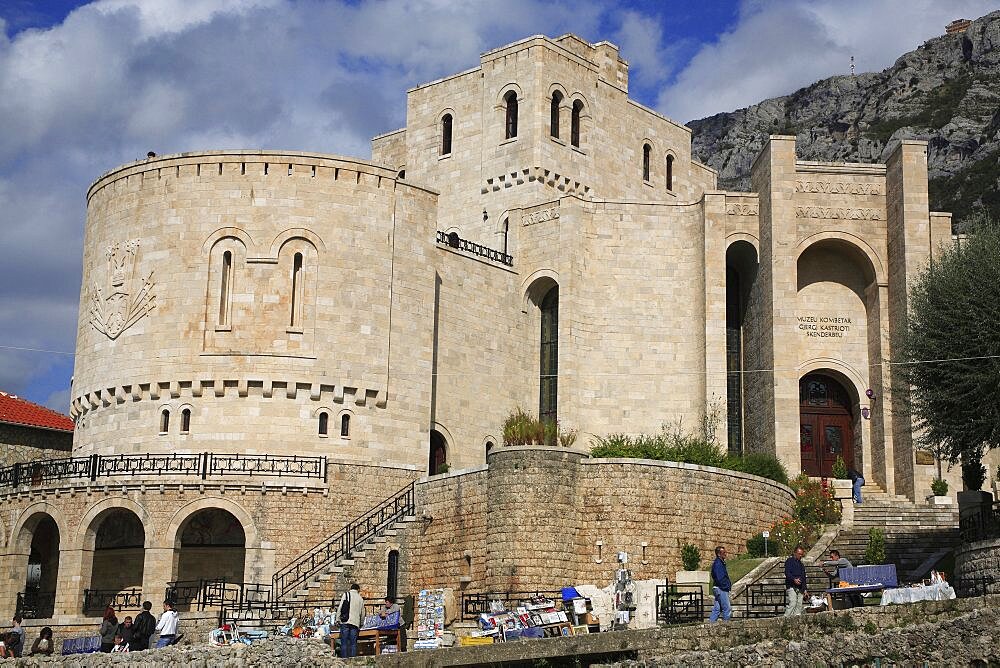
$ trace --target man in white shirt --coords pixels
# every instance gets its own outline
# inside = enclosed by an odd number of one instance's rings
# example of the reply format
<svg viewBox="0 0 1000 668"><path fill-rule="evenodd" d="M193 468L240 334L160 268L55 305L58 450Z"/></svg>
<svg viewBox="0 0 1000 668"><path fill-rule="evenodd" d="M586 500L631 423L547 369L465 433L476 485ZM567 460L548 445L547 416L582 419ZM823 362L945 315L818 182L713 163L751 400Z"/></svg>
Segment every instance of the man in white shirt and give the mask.
<svg viewBox="0 0 1000 668"><path fill-rule="evenodd" d="M160 648L168 646L174 643L176 635L178 622L178 614L173 609L172 603L168 601L164 601L163 605L164 611L158 622L155 630L159 635L156 646L156 648Z"/></svg>
<svg viewBox="0 0 1000 668"><path fill-rule="evenodd" d="M337 608L340 621L340 628L341 658L349 658L357 655L357 642L359 631L364 619L364 600L360 594L360 586L356 583L352 583L349 590L345 592ZM347 606L346 619L341 615L345 605Z"/></svg>

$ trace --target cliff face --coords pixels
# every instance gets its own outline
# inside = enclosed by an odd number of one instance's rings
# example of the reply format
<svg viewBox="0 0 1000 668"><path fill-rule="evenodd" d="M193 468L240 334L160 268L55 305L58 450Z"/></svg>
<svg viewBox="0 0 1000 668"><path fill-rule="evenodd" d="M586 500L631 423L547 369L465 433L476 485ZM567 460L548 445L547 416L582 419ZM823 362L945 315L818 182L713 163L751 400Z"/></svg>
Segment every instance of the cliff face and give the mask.
<svg viewBox="0 0 1000 668"><path fill-rule="evenodd" d="M770 134L796 134L799 160L863 162L885 162L895 139L914 138L928 140L931 210L950 211L958 223L977 210L987 209L1000 221L1000 10L974 21L964 33L936 37L898 59L893 66L881 72L827 78L784 97L770 99L753 106L690 122L693 155L719 171L719 188L749 191L749 167Z"/></svg>

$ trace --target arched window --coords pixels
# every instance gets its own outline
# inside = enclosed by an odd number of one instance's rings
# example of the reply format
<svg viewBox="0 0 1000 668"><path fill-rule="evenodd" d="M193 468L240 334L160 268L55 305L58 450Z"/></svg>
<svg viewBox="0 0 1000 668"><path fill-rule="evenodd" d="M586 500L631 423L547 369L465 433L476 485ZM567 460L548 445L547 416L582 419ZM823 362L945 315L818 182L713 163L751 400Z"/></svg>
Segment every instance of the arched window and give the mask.
<svg viewBox="0 0 1000 668"><path fill-rule="evenodd" d="M220 299L218 325L226 327L229 323L230 299L232 276L232 252L228 250L223 253L220 282Z"/></svg>
<svg viewBox="0 0 1000 668"><path fill-rule="evenodd" d="M571 144L575 147L580 147L581 123L581 115L583 107L583 102L580 100L575 100L572 107L571 126Z"/></svg>
<svg viewBox="0 0 1000 668"><path fill-rule="evenodd" d="M301 326L302 318L301 314L302 306L302 297L303 283L302 279L303 261L303 255L300 253L295 253L293 261L292 278L292 297L290 321L290 327L296 327Z"/></svg>
<svg viewBox="0 0 1000 668"><path fill-rule="evenodd" d="M666 157L666 189L672 192L673 188L673 170L674 156L668 154Z"/></svg>
<svg viewBox="0 0 1000 668"><path fill-rule="evenodd" d="M518 106L517 95L515 91L509 91L504 97L506 105L505 120L505 139L516 138L518 130Z"/></svg>
<svg viewBox="0 0 1000 668"><path fill-rule="evenodd" d="M650 163L651 147L648 143L643 145L643 163L642 167L643 171L643 180L648 182L650 179Z"/></svg>
<svg viewBox="0 0 1000 668"><path fill-rule="evenodd" d="M556 90L552 95L550 114L550 134L552 137L559 138L560 134L559 120L560 106L563 99L562 93Z"/></svg>
<svg viewBox="0 0 1000 668"><path fill-rule="evenodd" d="M392 550L388 552L387 567L387 575L386 598L395 602L398 596L398 572L399 554L398 550Z"/></svg>
<svg viewBox="0 0 1000 668"><path fill-rule="evenodd" d="M327 436L329 427L329 415L326 411L319 413L318 426L318 436Z"/></svg>
<svg viewBox="0 0 1000 668"><path fill-rule="evenodd" d="M485 445L485 449L487 457L495 446L495 444L491 441L487 441Z"/></svg>
<svg viewBox="0 0 1000 668"><path fill-rule="evenodd" d="M540 339L540 384L539 417L541 421L557 421L558 341L558 304L559 300L558 285L550 289L543 299L540 306L541 316Z"/></svg>
<svg viewBox="0 0 1000 668"><path fill-rule="evenodd" d="M342 438L348 438L350 435L350 426L351 416L346 413L341 416L340 434Z"/></svg>
<svg viewBox="0 0 1000 668"><path fill-rule="evenodd" d="M441 155L449 155L452 151L452 138L453 118L451 114L445 114L441 120Z"/></svg>
<svg viewBox="0 0 1000 668"><path fill-rule="evenodd" d="M448 469L447 460L447 444L443 435L435 429L430 432L428 475L436 475L446 473Z"/></svg>
<svg viewBox="0 0 1000 668"><path fill-rule="evenodd" d="M190 432L191 416L191 412L190 408L185 408L182 410L181 423L181 427L180 431L185 434Z"/></svg>
<svg viewBox="0 0 1000 668"><path fill-rule="evenodd" d="M169 421L170 415L168 409L164 409L161 411L159 429L161 434L167 433L169 428Z"/></svg>

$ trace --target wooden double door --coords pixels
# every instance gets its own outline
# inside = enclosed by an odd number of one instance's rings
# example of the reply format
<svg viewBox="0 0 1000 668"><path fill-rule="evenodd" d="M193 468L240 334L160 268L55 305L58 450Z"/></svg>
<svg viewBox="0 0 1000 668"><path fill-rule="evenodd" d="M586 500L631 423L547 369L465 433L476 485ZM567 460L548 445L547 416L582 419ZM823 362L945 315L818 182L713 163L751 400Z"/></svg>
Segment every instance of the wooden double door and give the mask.
<svg viewBox="0 0 1000 668"><path fill-rule="evenodd" d="M800 379L800 451L802 471L811 476L820 477L830 477L837 458L841 457L848 466L852 466L854 459L853 411L849 396L843 386L833 378L820 374L810 374Z"/></svg>

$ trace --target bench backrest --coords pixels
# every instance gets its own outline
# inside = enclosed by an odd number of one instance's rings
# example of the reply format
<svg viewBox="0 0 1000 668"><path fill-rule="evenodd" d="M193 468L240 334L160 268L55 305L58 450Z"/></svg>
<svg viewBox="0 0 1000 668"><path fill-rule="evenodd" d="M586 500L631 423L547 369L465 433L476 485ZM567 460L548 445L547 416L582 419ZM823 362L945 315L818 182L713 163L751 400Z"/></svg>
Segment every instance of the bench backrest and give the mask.
<svg viewBox="0 0 1000 668"><path fill-rule="evenodd" d="M839 579L855 585L871 585L880 584L887 588L896 588L898 584L895 564L888 564L884 565L874 565L840 568L838 575Z"/></svg>

